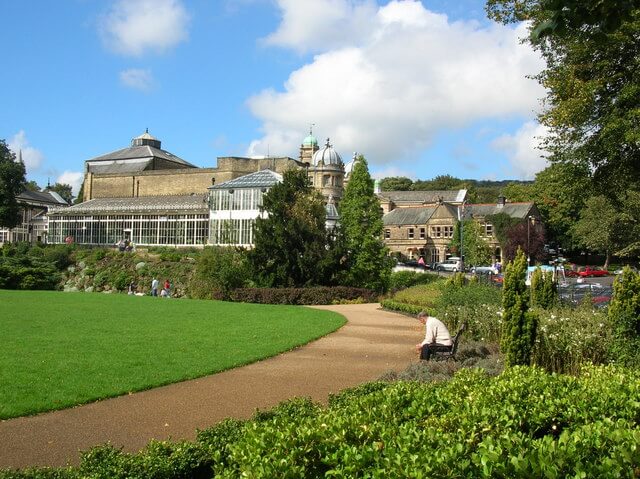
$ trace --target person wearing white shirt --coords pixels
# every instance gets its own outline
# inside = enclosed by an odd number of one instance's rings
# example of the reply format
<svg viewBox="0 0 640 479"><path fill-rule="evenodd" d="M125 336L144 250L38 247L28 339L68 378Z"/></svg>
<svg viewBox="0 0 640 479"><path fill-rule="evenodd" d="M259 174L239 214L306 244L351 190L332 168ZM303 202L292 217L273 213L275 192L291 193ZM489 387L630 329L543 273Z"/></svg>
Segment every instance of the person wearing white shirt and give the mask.
<svg viewBox="0 0 640 479"><path fill-rule="evenodd" d="M429 316L426 311L422 311L417 315L418 320L425 325L425 339L420 343L416 345L416 349L420 352L420 359L429 360L433 352L438 351L449 351L453 343L451 336L446 326L440 320L435 317Z"/></svg>

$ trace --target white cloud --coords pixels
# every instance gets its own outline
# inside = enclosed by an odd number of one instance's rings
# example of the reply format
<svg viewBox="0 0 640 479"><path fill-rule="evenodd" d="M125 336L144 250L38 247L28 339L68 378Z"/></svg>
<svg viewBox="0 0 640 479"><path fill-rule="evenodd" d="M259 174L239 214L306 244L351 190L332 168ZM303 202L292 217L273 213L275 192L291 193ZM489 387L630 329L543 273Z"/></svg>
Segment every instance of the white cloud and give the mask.
<svg viewBox="0 0 640 479"><path fill-rule="evenodd" d="M84 178L84 176L82 172L65 171L57 177L56 182L63 184L68 184L72 186L72 191L74 196L78 195L79 190Z"/></svg>
<svg viewBox="0 0 640 479"><path fill-rule="evenodd" d="M126 87L145 92L149 92L154 86L154 80L150 69L140 69L132 68L119 73L120 82Z"/></svg>
<svg viewBox="0 0 640 479"><path fill-rule="evenodd" d="M509 158L514 172L517 176L526 179L533 179L538 172L544 169L547 165L547 161L543 156L544 150L540 149L542 141L550 133L546 127L535 122L531 121L526 123L513 135L503 135L497 138L492 142L492 146L496 149L505 152Z"/></svg>
<svg viewBox="0 0 640 479"><path fill-rule="evenodd" d="M44 155L37 149L30 146L24 130L21 130L8 141L9 148L16 154L17 159L21 153L27 172L30 173L39 170L44 160Z"/></svg>
<svg viewBox="0 0 640 479"><path fill-rule="evenodd" d="M149 50L161 53L188 39L187 27L189 22L189 15L181 0L118 0L112 7L110 11L100 19L99 27L102 38L107 47L123 55L140 56Z"/></svg>
<svg viewBox="0 0 640 479"><path fill-rule="evenodd" d="M248 105L253 114L262 121L263 137L252 142L248 154L265 154L268 148L273 152L296 152L305 126L315 122L317 132L329 136L339 152L362 151L372 164L383 164L401 160L417 161L439 132L492 120L519 117L531 119L544 92L536 82L525 77L539 72L543 66L542 58L518 40L527 34L525 24L514 28L497 25L482 27L476 22L450 22L446 16L428 11L419 1L399 0L377 8L369 1L325 0L306 2L279 0L278 4L283 13L283 20L276 32L266 38L267 43L299 50L319 52L310 63L291 73L282 90L265 90L248 99Z"/></svg>

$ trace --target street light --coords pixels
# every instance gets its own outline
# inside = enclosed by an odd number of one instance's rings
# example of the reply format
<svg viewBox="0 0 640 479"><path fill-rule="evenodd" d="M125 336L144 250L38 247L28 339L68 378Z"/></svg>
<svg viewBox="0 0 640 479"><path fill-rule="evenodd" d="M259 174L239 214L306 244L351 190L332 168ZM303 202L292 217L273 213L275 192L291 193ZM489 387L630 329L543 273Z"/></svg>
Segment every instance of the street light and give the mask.
<svg viewBox="0 0 640 479"><path fill-rule="evenodd" d="M463 244L463 235L464 223L463 223L465 212L464 210L466 205L466 201L465 199L458 208L458 219L460 223L460 271L464 273L464 265Z"/></svg>
<svg viewBox="0 0 640 479"><path fill-rule="evenodd" d="M531 215L530 214L527 218L527 266L530 266L530 225L535 225L535 217Z"/></svg>

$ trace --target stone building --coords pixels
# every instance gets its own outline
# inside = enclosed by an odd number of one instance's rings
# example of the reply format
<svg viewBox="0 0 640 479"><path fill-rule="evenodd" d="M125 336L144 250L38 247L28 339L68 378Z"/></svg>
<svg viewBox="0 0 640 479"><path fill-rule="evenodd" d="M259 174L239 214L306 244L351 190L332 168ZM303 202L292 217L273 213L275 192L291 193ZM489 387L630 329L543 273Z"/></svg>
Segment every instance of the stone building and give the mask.
<svg viewBox="0 0 640 479"><path fill-rule="evenodd" d="M130 146L86 161L83 188L83 202L66 209L57 208L49 213L50 242L72 241L83 244L112 245L124 238L139 245L164 245L179 246L213 244L221 244L221 219L231 213L228 233L239 242L227 243L246 245L251 236L247 229L246 215L254 216L261 203L260 194L246 211L244 197L246 188L235 187L233 182L249 175L244 181L254 181L252 174L267 171L272 173L260 175L263 179L268 176L277 177L290 168L304 168L313 184L326 198L329 221L335 223L337 219L336 205L342 196L345 174L345 168L340 156L328 142L321 149L311 132L301 143L299 160L288 157L218 157L215 168L200 168L161 148L161 142L147 132L133 139ZM229 196L231 208L221 200L210 200L209 195L225 195ZM238 192L236 196L228 191Z"/></svg>
<svg viewBox="0 0 640 479"><path fill-rule="evenodd" d="M0 228L0 245L6 242L20 242L24 241L32 243L39 242L48 243L48 228L47 213L51 207L65 208L69 205L59 194L53 191L32 191L26 190L16 197L20 208L21 221L19 225L12 229Z"/></svg>

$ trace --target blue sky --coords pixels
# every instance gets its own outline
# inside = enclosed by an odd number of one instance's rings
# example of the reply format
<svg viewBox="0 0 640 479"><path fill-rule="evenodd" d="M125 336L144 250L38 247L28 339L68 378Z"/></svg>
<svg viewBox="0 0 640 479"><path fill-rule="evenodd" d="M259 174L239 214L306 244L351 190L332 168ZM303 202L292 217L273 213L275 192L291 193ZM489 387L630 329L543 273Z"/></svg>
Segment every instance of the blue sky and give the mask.
<svg viewBox="0 0 640 479"><path fill-rule="evenodd" d="M162 141L163 148L200 167L215 167L217 156L283 155L297 157L299 145L313 123L313 131L322 143L327 137L346 161L356 151L366 156L375 177L402 175L425 180L441 174L480 179L529 179L546 164L535 144L545 131L534 121L543 89L525 76L537 73L544 65L537 54L517 40L527 33L524 25L506 27L494 24L484 17L484 1L272 0L25 0L0 3L3 74L0 78L0 134L16 152L21 149L29 178L44 186L48 179L79 185L85 160L126 146L146 129Z"/></svg>

